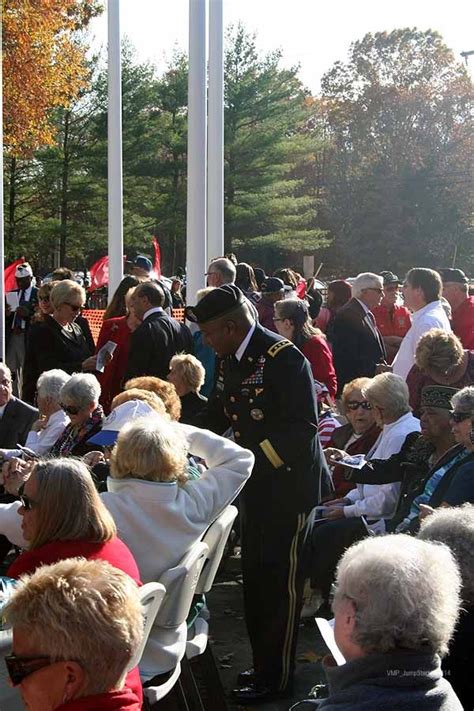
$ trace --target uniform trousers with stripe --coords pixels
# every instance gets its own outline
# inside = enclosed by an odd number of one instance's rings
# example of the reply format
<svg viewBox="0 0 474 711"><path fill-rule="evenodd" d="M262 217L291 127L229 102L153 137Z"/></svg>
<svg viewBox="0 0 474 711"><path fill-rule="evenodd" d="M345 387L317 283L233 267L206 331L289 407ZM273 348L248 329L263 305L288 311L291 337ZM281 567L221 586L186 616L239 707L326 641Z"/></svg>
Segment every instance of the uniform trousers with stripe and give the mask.
<svg viewBox="0 0 474 711"><path fill-rule="evenodd" d="M305 574L303 550L308 512L290 513L267 509L263 499L258 506L246 500L245 490L241 499L241 547L245 619L253 654L253 665L259 681L273 690L284 691L292 682L294 671L297 636L302 603Z"/></svg>

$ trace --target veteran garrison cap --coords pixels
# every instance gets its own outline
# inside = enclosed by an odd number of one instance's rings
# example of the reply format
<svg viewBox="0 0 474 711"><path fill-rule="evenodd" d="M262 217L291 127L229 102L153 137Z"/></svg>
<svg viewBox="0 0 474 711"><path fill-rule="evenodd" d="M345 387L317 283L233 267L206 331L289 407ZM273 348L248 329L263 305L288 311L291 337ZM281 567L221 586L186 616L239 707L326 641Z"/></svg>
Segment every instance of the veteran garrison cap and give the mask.
<svg viewBox="0 0 474 711"><path fill-rule="evenodd" d="M439 385L431 385L423 387L421 394L421 407L432 407L452 411L453 408L451 402L451 398L459 391L455 388Z"/></svg>
<svg viewBox="0 0 474 711"><path fill-rule="evenodd" d="M463 284L467 284L468 280L465 274L461 269L453 268L443 268L438 270L443 282L453 282Z"/></svg>
<svg viewBox="0 0 474 711"><path fill-rule="evenodd" d="M226 315L239 306L245 303L245 298L241 290L233 284L226 284L222 286L214 289L207 294L194 306L188 306L185 310L186 317L189 321L200 324L208 322Z"/></svg>

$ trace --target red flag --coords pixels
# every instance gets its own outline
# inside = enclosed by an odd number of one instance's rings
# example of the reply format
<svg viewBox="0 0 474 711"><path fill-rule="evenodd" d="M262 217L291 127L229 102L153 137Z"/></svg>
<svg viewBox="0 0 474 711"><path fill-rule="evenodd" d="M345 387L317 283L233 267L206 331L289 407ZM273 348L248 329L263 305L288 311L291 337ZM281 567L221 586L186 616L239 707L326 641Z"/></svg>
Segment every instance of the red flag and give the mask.
<svg viewBox="0 0 474 711"><path fill-rule="evenodd" d="M5 292L13 291L17 289L17 285L16 281L15 272L17 266L25 262L25 258L21 257L8 266L4 270L4 284Z"/></svg>
<svg viewBox="0 0 474 711"><path fill-rule="evenodd" d="M91 283L89 290L91 292L96 290L108 284L109 272L109 260L108 256L104 256L98 260L90 267Z"/></svg>
<svg viewBox="0 0 474 711"><path fill-rule="evenodd" d="M305 299L307 285L305 280L300 280L296 288L296 293L297 297L303 300Z"/></svg>
<svg viewBox="0 0 474 711"><path fill-rule="evenodd" d="M154 256L154 262L153 269L151 274L153 277L158 279L161 278L161 252L159 244L156 237L153 238Z"/></svg>

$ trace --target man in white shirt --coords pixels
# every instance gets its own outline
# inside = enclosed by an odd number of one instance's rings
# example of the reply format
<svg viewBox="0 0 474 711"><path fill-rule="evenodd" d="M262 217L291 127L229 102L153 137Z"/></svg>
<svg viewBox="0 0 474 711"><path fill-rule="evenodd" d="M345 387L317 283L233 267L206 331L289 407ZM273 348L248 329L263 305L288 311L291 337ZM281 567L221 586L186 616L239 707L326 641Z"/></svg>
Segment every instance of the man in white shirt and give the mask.
<svg viewBox="0 0 474 711"><path fill-rule="evenodd" d="M415 362L415 351L420 337L433 328L440 328L450 332L451 328L447 315L441 304L442 283L440 275L436 271L425 268L415 268L408 271L403 288L405 304L413 313L412 318L412 325L402 341L400 348L392 364L392 372L405 379Z"/></svg>

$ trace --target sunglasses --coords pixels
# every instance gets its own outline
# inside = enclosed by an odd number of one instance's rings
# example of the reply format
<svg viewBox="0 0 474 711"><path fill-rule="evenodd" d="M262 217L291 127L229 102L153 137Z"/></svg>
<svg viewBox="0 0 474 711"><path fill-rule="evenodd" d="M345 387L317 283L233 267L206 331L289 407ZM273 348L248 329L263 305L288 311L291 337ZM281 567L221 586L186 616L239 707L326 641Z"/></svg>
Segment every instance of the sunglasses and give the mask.
<svg viewBox="0 0 474 711"><path fill-rule="evenodd" d="M71 310L75 312L76 313L80 311L82 307L82 305L72 304L68 302L63 302L71 308Z"/></svg>
<svg viewBox="0 0 474 711"><path fill-rule="evenodd" d="M345 403L347 408L350 410L355 411L361 408L365 410L372 410L372 406L369 402L365 401L359 401L351 400L353 401L348 401Z"/></svg>
<svg viewBox="0 0 474 711"><path fill-rule="evenodd" d="M18 492L19 494L19 500L25 511L31 511L32 509L38 502L33 500L24 493L24 483L19 488Z"/></svg>
<svg viewBox="0 0 474 711"><path fill-rule="evenodd" d="M471 418L472 414L473 413L467 412L459 412L453 411L455 412L450 413L450 419L454 421L455 423L459 423Z"/></svg>
<svg viewBox="0 0 474 711"><path fill-rule="evenodd" d="M54 660L49 657L37 657L17 656L13 654L5 656L5 662L9 676L13 686L19 686L26 677L39 670L55 663L60 660Z"/></svg>
<svg viewBox="0 0 474 711"><path fill-rule="evenodd" d="M60 403L60 407L66 414L71 415L76 415L79 413L80 409L79 407L71 406L69 406L63 403Z"/></svg>
<svg viewBox="0 0 474 711"><path fill-rule="evenodd" d="M50 300L49 296L39 296L39 301L44 302L49 302Z"/></svg>

